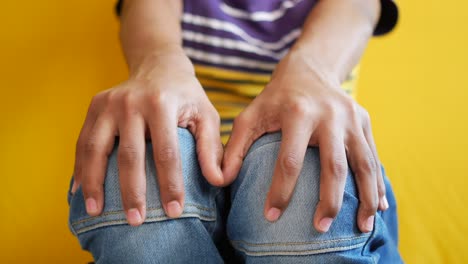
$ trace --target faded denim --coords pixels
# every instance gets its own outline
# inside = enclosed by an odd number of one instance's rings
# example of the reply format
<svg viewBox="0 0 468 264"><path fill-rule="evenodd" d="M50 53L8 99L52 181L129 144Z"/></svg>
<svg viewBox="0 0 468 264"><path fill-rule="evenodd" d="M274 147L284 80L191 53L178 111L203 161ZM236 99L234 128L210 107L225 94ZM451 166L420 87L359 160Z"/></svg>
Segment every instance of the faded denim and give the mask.
<svg viewBox="0 0 468 264"><path fill-rule="evenodd" d="M69 224L72 231L78 238L82 248L91 252L97 263L288 263L402 263L397 247L397 222L395 198L387 178L385 180L390 208L386 212L377 212L373 231L367 234L359 232L356 221L358 202L356 186L352 173L348 173L342 209L327 233L321 234L313 228L312 219L319 196L319 177L320 169L318 148L311 148L307 150L303 168L289 207L276 223L267 222L263 215L264 201L269 188L281 138L281 133L267 134L258 139L249 150L237 180L228 188L222 189L211 186L202 176L197 159L194 139L187 130L180 128L178 132L186 196L184 211L180 219L170 219L166 217L160 203L151 143L147 142L146 157L147 187L147 219L142 226L132 227L127 224L121 203L117 163L117 143L110 157L105 183L105 201L104 212L99 217L91 217L86 214L81 188L73 195L69 194L70 213Z"/></svg>

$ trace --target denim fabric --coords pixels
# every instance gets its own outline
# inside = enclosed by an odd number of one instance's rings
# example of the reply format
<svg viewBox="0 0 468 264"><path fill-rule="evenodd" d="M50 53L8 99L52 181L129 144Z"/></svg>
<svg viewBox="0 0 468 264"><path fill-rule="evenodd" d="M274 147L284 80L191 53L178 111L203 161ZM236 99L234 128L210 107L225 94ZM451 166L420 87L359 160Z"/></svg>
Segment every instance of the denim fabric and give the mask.
<svg viewBox="0 0 468 264"><path fill-rule="evenodd" d="M380 212L376 215L373 233L362 233L358 230L356 218L359 203L356 185L351 170L348 174L343 201L343 205L338 215L327 233L321 234L314 229L312 221L316 205L319 200L320 170L319 152L317 148L309 148L306 153L304 164L289 206L278 221L274 223L267 222L263 215L264 201L270 186L277 155L280 147L281 133L275 133L266 135L257 140L249 150L238 178L231 187L231 198L232 206L230 210L227 225L227 232L231 243L243 260L248 263L401 263L397 248L397 223L395 201L391 188L386 178L386 184L389 202L392 207L384 213Z"/></svg>
<svg viewBox="0 0 468 264"><path fill-rule="evenodd" d="M281 139L281 133L267 134L256 141L247 154L239 176L229 189L221 189L210 186L202 176L197 159L194 139L186 129L179 129L178 133L181 153L186 199L183 215L178 219L170 219L166 217L159 200L159 194L151 144L147 142L146 159L147 183L147 218L144 224L138 227L127 226L121 203L117 164L117 143L110 157L105 183L105 202L104 211L99 217L91 217L86 214L83 196L80 187L74 195L69 193L70 214L69 223L71 230L78 238L83 249L91 251L97 263L221 263L225 262L242 263L402 263L397 248L397 223L395 201L389 182L385 179L390 209L383 213L379 211L375 219L375 228L371 233L363 234L357 229L356 216L358 206L357 191L353 176L350 172L347 178L342 209L327 233L323 234L319 233L313 228L312 219L319 193L319 156L317 148L308 148L303 168L291 202L288 208L276 223L269 223L263 216L263 206L270 183Z"/></svg>

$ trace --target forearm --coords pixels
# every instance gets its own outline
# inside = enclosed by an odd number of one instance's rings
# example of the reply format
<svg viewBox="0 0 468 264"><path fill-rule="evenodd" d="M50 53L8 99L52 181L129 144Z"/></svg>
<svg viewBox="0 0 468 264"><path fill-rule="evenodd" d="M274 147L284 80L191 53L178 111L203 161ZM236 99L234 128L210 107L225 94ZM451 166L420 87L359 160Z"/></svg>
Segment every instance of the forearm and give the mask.
<svg viewBox="0 0 468 264"><path fill-rule="evenodd" d="M180 17L182 10L182 1L152 0L125 0L123 6L121 16L121 26L120 35L121 43L128 65L131 76L148 74L147 70L154 67L160 57L168 56L172 56L183 65L191 66L190 61L184 55L181 44L181 36Z"/></svg>
<svg viewBox="0 0 468 264"><path fill-rule="evenodd" d="M348 74L358 62L368 41L372 34L380 13L380 5L378 0L321 0L310 14L305 23L303 28L303 32L291 50L291 52L307 60L307 62L311 67L320 69L321 73L327 77L335 78L342 83Z"/></svg>

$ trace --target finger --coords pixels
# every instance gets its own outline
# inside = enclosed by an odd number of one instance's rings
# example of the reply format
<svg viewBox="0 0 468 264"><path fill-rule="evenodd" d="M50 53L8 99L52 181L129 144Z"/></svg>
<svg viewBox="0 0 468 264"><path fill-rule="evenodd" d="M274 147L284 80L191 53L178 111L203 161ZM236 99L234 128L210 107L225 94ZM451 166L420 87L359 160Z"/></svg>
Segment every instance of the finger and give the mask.
<svg viewBox="0 0 468 264"><path fill-rule="evenodd" d="M322 130L319 136L319 147L321 171L320 174L320 196L314 217L314 226L318 232L327 232L329 229L334 219L338 214L341 208L348 169L345 149L342 135L337 133L335 129L330 128Z"/></svg>
<svg viewBox="0 0 468 264"><path fill-rule="evenodd" d="M177 121L175 113L162 108L160 111L157 111L158 115L150 121L150 127L153 146L153 153L157 171L157 178L159 186L162 204L167 216L173 218L178 217L183 213L184 199L184 187L177 132Z"/></svg>
<svg viewBox="0 0 468 264"><path fill-rule="evenodd" d="M306 126L304 126L304 120L294 119L285 119L282 125L282 139L280 148L273 175L272 182L266 201L264 211L265 216L268 221L276 221L281 215L287 207L294 191L295 187L303 165L305 155L311 135L310 129Z"/></svg>
<svg viewBox="0 0 468 264"><path fill-rule="evenodd" d="M119 130L120 137L118 153L118 161L120 185L123 205L127 218L128 223L133 226L137 226L143 223L146 216L146 184L145 161L145 123L143 117L138 114L130 114L122 118L120 123Z"/></svg>
<svg viewBox="0 0 468 264"><path fill-rule="evenodd" d="M222 165L222 169L225 185L234 181L237 176L242 165L243 160L253 142L265 132L258 128L257 129L258 121L255 117L251 117L246 112L242 113L235 119L231 135L226 145Z"/></svg>
<svg viewBox="0 0 468 264"><path fill-rule="evenodd" d="M387 210L389 207L388 201L386 197L386 189L383 177L380 161L373 136L372 130L370 124L369 125L365 125L363 129L364 135L369 146L372 152L376 165L377 181L377 185L379 200L378 208L381 210Z"/></svg>
<svg viewBox="0 0 468 264"><path fill-rule="evenodd" d="M348 158L350 162L350 167L354 173L358 190L360 203L358 211L358 226L361 231L366 233L372 231L374 223L374 218L378 205L377 177L374 158L372 153L362 133L350 137L348 145Z"/></svg>
<svg viewBox="0 0 468 264"><path fill-rule="evenodd" d="M92 102L89 107L83 126L81 130L76 144L75 159L73 178L73 183L71 192L74 194L78 188L81 182L82 176L82 165L85 153L85 149L86 141L94 125L98 115L96 110L95 104Z"/></svg>
<svg viewBox="0 0 468 264"><path fill-rule="evenodd" d="M219 117L215 117L211 119L205 118L197 122L195 131L191 131L194 135L196 140L197 152L198 158L203 175L213 186L223 186L224 181L221 169L221 165L223 150L220 134L220 124Z"/></svg>
<svg viewBox="0 0 468 264"><path fill-rule="evenodd" d="M92 216L96 216L100 214L103 208L104 201L103 196L103 187L106 171L108 159L113 147L115 139L115 130L113 121L104 116L102 116L96 120L94 126L85 140L83 153L82 168L82 189L85 200L87 213Z"/></svg>

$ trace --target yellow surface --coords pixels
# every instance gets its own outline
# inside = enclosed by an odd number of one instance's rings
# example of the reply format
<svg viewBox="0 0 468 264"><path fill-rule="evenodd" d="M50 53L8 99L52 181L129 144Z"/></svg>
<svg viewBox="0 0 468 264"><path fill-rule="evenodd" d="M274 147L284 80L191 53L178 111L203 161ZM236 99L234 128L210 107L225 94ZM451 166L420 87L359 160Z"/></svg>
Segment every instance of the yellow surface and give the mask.
<svg viewBox="0 0 468 264"><path fill-rule="evenodd" d="M78 243L68 231L66 223L67 213L66 192L73 164L74 145L91 96L101 89L110 87L125 78L126 72L117 39L118 23L112 12L114 0L98 1L68 0L30 1L3 1L0 5L0 251L0 263L84 263L91 259L89 255L80 251ZM401 251L407 263L468 263L468 252L465 240L468 235L466 178L468 174L468 89L467 85L468 55L468 26L467 15L468 1L456 1L414 0L400 1L401 17L399 28L387 37L372 41L362 64L358 99L371 113L380 155L394 184L399 204L401 231Z"/></svg>

